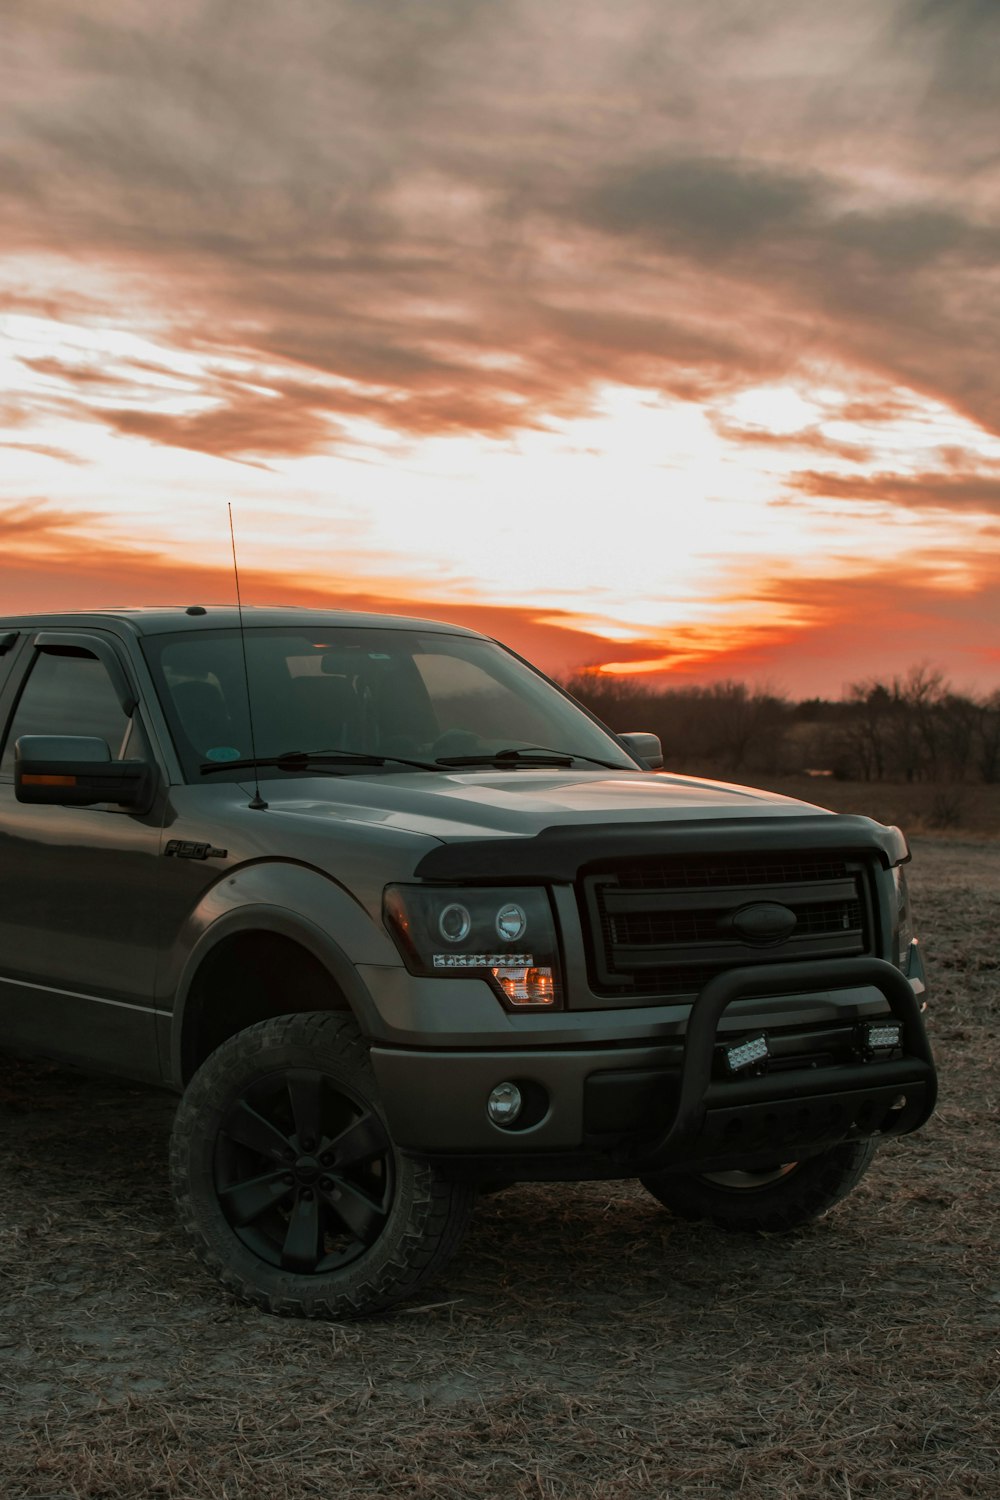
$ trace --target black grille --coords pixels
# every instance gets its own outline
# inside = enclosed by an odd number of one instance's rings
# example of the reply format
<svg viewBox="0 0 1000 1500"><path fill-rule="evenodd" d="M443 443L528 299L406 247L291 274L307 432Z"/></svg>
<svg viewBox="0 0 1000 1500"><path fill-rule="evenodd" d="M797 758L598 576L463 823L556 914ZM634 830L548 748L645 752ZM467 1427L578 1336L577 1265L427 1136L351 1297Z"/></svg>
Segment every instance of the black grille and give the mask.
<svg viewBox="0 0 1000 1500"><path fill-rule="evenodd" d="M869 952L871 926L864 866L859 862L784 853L639 862L586 875L581 882L581 902L590 939L591 978L596 993L609 996L693 997L715 973L740 965L854 956ZM767 929L769 919L792 929L771 937Z"/></svg>
<svg viewBox="0 0 1000 1500"><path fill-rule="evenodd" d="M614 871L614 879L623 888L681 889L690 886L702 887L742 885L779 884L842 879L849 869L843 860L783 853L778 855L741 855L719 858L650 861Z"/></svg>

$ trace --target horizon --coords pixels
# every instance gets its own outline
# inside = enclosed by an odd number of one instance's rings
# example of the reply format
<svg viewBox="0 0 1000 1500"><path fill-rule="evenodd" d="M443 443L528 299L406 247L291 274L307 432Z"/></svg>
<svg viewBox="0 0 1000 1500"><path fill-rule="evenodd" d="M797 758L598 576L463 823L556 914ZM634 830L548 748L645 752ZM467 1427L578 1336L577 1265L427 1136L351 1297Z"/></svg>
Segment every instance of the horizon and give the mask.
<svg viewBox="0 0 1000 1500"><path fill-rule="evenodd" d="M794 698L840 698L852 682L938 669L958 692L984 696L1000 687L1000 241L995 148L1000 78L1000 10L967 0L773 7L594 0L424 1L419 5L244 6L239 29L203 0L179 0L168 16L56 0L12 17L5 73L7 171L0 177L0 609L6 612L234 598L227 504L232 503L244 602L379 609L476 625L560 678L593 668L662 690L736 679Z"/></svg>

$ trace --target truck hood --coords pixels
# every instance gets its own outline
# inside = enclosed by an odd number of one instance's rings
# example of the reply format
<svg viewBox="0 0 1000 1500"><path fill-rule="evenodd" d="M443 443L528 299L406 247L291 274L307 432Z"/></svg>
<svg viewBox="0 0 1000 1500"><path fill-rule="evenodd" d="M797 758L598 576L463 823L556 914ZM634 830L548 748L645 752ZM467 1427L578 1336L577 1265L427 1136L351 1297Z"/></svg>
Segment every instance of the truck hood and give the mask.
<svg viewBox="0 0 1000 1500"><path fill-rule="evenodd" d="M520 769L500 772L410 773L341 777L268 780L262 790L272 810L316 820L378 825L445 841L488 837L532 837L545 828L564 825L670 822L704 819L814 815L825 810L799 800L743 786L688 777L658 774Z"/></svg>

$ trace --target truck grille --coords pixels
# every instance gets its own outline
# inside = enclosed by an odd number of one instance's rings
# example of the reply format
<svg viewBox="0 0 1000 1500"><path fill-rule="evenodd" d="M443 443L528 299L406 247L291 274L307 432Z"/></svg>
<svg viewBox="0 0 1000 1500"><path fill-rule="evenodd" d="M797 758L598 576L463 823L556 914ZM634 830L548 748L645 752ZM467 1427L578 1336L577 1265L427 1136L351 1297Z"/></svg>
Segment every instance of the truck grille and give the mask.
<svg viewBox="0 0 1000 1500"><path fill-rule="evenodd" d="M748 964L846 957L870 952L872 924L868 882L862 862L784 854L757 854L644 861L584 875L579 892L590 943L591 980L595 993L608 996L692 998L717 971Z"/></svg>

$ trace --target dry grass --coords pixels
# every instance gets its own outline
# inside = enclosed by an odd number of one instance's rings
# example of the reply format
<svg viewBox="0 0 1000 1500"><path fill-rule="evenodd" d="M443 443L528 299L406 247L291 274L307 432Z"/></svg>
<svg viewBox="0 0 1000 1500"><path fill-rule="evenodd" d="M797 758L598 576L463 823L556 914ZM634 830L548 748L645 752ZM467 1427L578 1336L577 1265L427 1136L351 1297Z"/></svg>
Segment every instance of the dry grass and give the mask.
<svg viewBox="0 0 1000 1500"><path fill-rule="evenodd" d="M331 1327L279 1321L234 1304L208 1280L182 1246L167 1195L164 1158L172 1101L149 1091L9 1062L0 1065L2 1362L0 1369L0 1492L5 1500L181 1500L303 1500L307 1497L506 1497L677 1497L944 1500L1000 1494L1000 1303L998 1170L1000 981L995 937L1000 845L918 841L913 877L935 983L934 1032L944 1074L940 1110L920 1135L887 1145L860 1189L827 1219L793 1238L739 1239L674 1221L634 1184L521 1187L482 1201L462 1255L422 1304L369 1323Z"/></svg>
<svg viewBox="0 0 1000 1500"><path fill-rule="evenodd" d="M1000 784L914 782L892 783L839 781L834 778L796 775L776 778L750 776L748 783L841 812L861 813L886 823L901 826L908 836L953 837L968 833L979 839L1000 837Z"/></svg>

